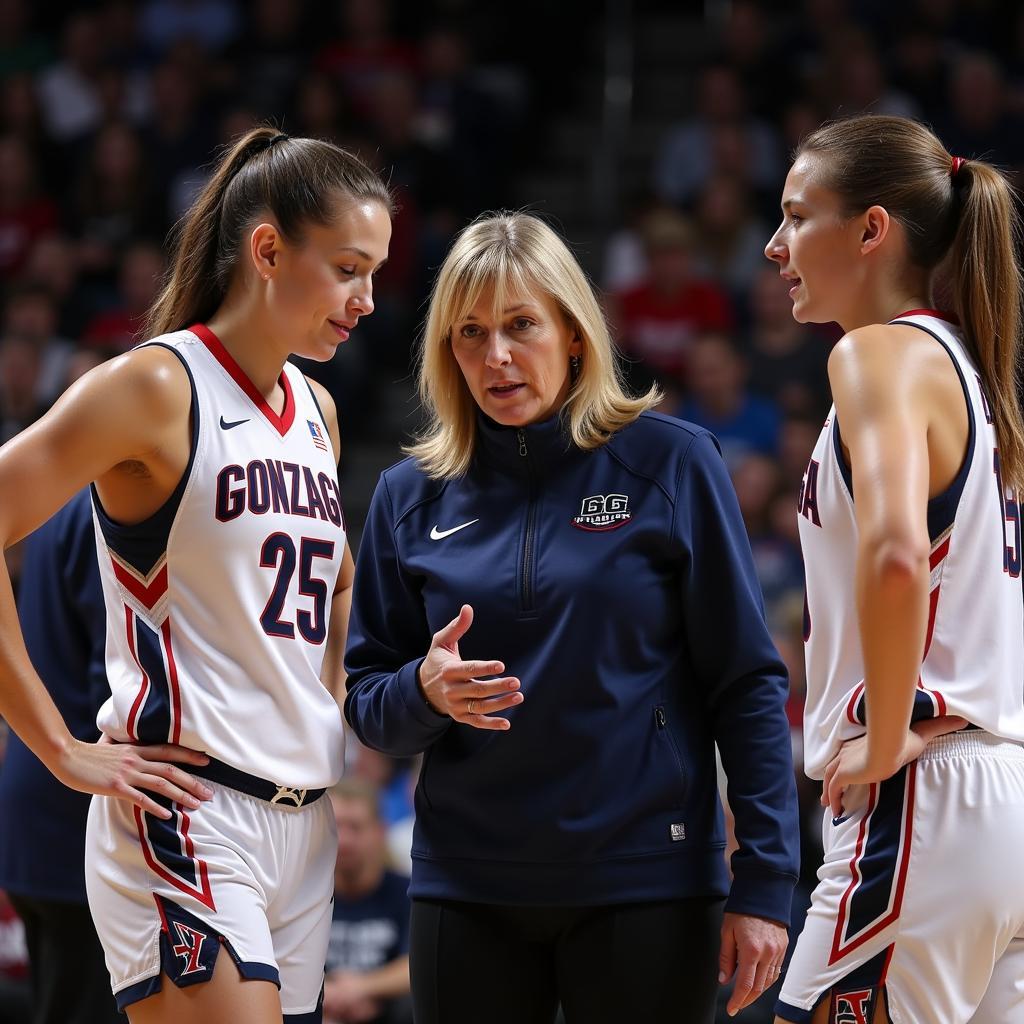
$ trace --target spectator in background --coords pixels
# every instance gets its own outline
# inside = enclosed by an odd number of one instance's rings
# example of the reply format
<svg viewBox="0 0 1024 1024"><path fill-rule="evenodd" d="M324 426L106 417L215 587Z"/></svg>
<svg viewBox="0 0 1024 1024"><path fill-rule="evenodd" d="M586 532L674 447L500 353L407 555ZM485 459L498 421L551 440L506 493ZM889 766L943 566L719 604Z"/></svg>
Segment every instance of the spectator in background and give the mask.
<svg viewBox="0 0 1024 1024"><path fill-rule="evenodd" d="M44 408L50 405L64 390L68 362L74 350L74 344L59 334L57 305L47 290L36 285L27 284L13 289L9 292L1 323L3 336L14 336L30 343L35 350L39 364L34 396L39 405Z"/></svg>
<svg viewBox="0 0 1024 1024"><path fill-rule="evenodd" d="M25 428L33 423L46 411L47 407L37 399L40 375L40 359L38 351L31 341L12 334L0 340L0 444L4 443Z"/></svg>
<svg viewBox="0 0 1024 1024"><path fill-rule="evenodd" d="M778 407L770 400L753 395L747 390L748 368L745 360L727 335L712 332L697 339L691 349L687 395L677 413L680 418L700 425L711 431L718 440L730 471L734 471L749 454L756 454L773 457L777 454L780 417Z"/></svg>
<svg viewBox="0 0 1024 1024"><path fill-rule="evenodd" d="M38 189L39 176L35 161L26 141L14 135L0 137L0 278L8 278L17 274L23 267L33 242L39 237L56 229L58 220L58 212L55 203Z"/></svg>
<svg viewBox="0 0 1024 1024"><path fill-rule="evenodd" d="M523 153L502 146L505 134L516 121L516 112L482 87L470 64L470 43L465 34L450 26L432 26L424 36L419 50L420 96L419 125L422 140L446 155L453 177L459 210L464 216L499 204L507 198L509 178L523 161ZM473 153L472 160L460 159L467 153ZM487 173L480 174L480 167L487 167ZM460 225L453 224L449 235Z"/></svg>
<svg viewBox="0 0 1024 1024"><path fill-rule="evenodd" d="M120 249L136 238L158 235L163 226L163 219L156 208L149 178L149 167L138 134L126 124L115 122L106 125L96 136L75 187L74 219L76 228L81 237L79 252L82 267L97 283L112 285Z"/></svg>
<svg viewBox="0 0 1024 1024"><path fill-rule="evenodd" d="M62 58L41 73L38 82L38 92L47 133L57 143L63 145L80 141L100 127L104 113L105 101L104 92L110 85L104 82L105 71L102 34L98 16L90 11L72 14L62 26ZM121 115L139 115L139 90L133 88L122 95Z"/></svg>
<svg viewBox="0 0 1024 1024"><path fill-rule="evenodd" d="M327 72L339 86L358 117L366 117L370 113L373 89L379 76L390 73L407 74L416 70L416 53L412 46L394 36L391 30L391 3L387 0L336 0L342 39L330 38L314 58L314 67Z"/></svg>
<svg viewBox="0 0 1024 1024"><path fill-rule="evenodd" d="M698 83L697 106L693 115L670 130L661 145L654 168L654 186L659 198L670 203L685 203L693 199L710 179L714 167L712 139L716 128L723 126L735 127L741 134L749 152L749 173L753 184L760 192L775 188L783 172L777 135L769 124L749 114L743 85L735 70L727 64L711 64L702 71Z"/></svg>
<svg viewBox="0 0 1024 1024"><path fill-rule="evenodd" d="M781 425L779 436L779 450L778 454L783 487L788 489L790 495L796 493L800 487L807 464L822 427L824 413L819 419L796 415L787 415Z"/></svg>
<svg viewBox="0 0 1024 1024"><path fill-rule="evenodd" d="M91 797L63 786L13 734L0 781L0 882L24 922L31 964L33 1007L32 1024L125 1024L110 991L109 977L86 900L84 863L86 818ZM25 547L18 611L30 658L75 736L86 743L98 740L97 711L110 694L105 665L105 611L97 561L90 495L86 488L30 537Z"/></svg>
<svg viewBox="0 0 1024 1024"><path fill-rule="evenodd" d="M1024 162L1024 121L1009 110L1007 90L1002 71L997 62L988 54L977 51L962 53L953 62L945 113L937 119L937 130L951 151L969 157L989 157L1014 170L1019 170Z"/></svg>
<svg viewBox="0 0 1024 1024"><path fill-rule="evenodd" d="M371 783L356 778L341 781L330 793L338 832L338 842L333 915L324 989L324 1024L411 1024L409 966L409 914L408 879L387 869L387 833L380 809L378 791Z"/></svg>
<svg viewBox="0 0 1024 1024"><path fill-rule="evenodd" d="M694 232L690 222L675 211L662 208L654 212L645 220L641 230L647 263L647 274L640 284L612 298L609 304L612 323L617 327L620 346L625 354L640 361L644 366L630 369L630 377L642 379L644 372L682 381L687 376L690 351L695 338L703 332L731 329L733 317L726 295L714 284L698 276L694 267Z"/></svg>
<svg viewBox="0 0 1024 1024"><path fill-rule="evenodd" d="M0 5L0 80L14 74L35 73L51 59L50 40L45 36L32 31L29 6L26 0L5 0Z"/></svg>
<svg viewBox="0 0 1024 1024"><path fill-rule="evenodd" d="M59 157L59 149L46 133L34 78L26 73L17 73L0 80L0 134L18 138L27 146L34 159L35 169L34 185L40 192L58 196L66 169Z"/></svg>
<svg viewBox="0 0 1024 1024"><path fill-rule="evenodd" d="M695 215L697 238L695 266L702 275L728 289L735 308L744 307L753 278L763 270L763 241L769 230L751 211L749 192L740 178L726 174L718 174L706 183L697 200Z"/></svg>
<svg viewBox="0 0 1024 1024"><path fill-rule="evenodd" d="M778 34L776 30L776 19L766 17L763 6L755 0L733 0L722 28L719 44L723 62L728 63L739 76L753 110L761 117L775 117L786 101L797 89L794 71L787 63L779 61L777 56Z"/></svg>
<svg viewBox="0 0 1024 1024"><path fill-rule="evenodd" d="M247 4L239 35L225 53L235 91L243 92L259 117L266 119L280 119L308 62L307 42L304 36L305 22L309 7L307 0L255 0ZM321 3L316 3L316 14L320 11Z"/></svg>
<svg viewBox="0 0 1024 1024"><path fill-rule="evenodd" d="M794 543L792 536L777 532L774 516L774 502L780 491L780 471L778 463L774 459L758 454L749 454L739 461L731 475L750 542L758 579L768 608L794 591L802 592L803 572L799 542ZM788 503L789 514L793 512L793 491L790 487L784 492Z"/></svg>
<svg viewBox="0 0 1024 1024"><path fill-rule="evenodd" d="M115 303L95 316L86 327L81 341L84 346L118 353L126 351L139 341L146 314L157 298L163 279L165 266L162 247L152 242L139 241L133 244L124 252L119 269L117 299Z"/></svg>
<svg viewBox="0 0 1024 1024"><path fill-rule="evenodd" d="M819 87L828 97L827 105L832 116L840 117L867 111L874 113L915 118L921 113L913 99L890 86L877 49L872 37L859 28L852 28L846 31L835 33L831 39Z"/></svg>
<svg viewBox="0 0 1024 1024"><path fill-rule="evenodd" d="M786 414L824 417L830 403L823 386L830 347L827 340L827 329L816 325L801 325L792 318L792 303L788 294L791 282L783 281L774 267L763 267L755 276L750 294L752 321L744 336L743 350L749 366L749 385L751 393L774 402ZM809 447L792 486L797 486L810 451Z"/></svg>
<svg viewBox="0 0 1024 1024"><path fill-rule="evenodd" d="M147 123L141 134L141 141L147 157L153 195L161 205L160 221L168 226L183 214L206 179L209 156L216 143L216 128L209 110L201 104L203 83L190 70L185 61L166 59L155 68L151 77L151 109Z"/></svg>
<svg viewBox="0 0 1024 1024"><path fill-rule="evenodd" d="M344 141L345 127L352 128L345 125L344 108L340 92L329 75L323 71L308 70L296 84L296 92L291 106L294 111L296 130L307 136L321 138L348 146L354 150L365 148Z"/></svg>
<svg viewBox="0 0 1024 1024"><path fill-rule="evenodd" d="M908 11L890 40L892 44L892 79L895 86L911 97L926 120L934 121L945 115L948 90L948 73L946 46L941 36L924 25Z"/></svg>
<svg viewBox="0 0 1024 1024"><path fill-rule="evenodd" d="M205 54L216 54L225 48L240 31L240 20L237 5L231 0L147 0L141 12L140 31L144 41L157 55L163 55L180 41L188 41L199 46Z"/></svg>
<svg viewBox="0 0 1024 1024"><path fill-rule="evenodd" d="M63 234L52 234L38 239L31 249L21 281L24 285L38 286L46 291L55 303L58 314L57 335L67 338L78 338L93 311L93 304L87 290L81 283L78 247L70 236Z"/></svg>

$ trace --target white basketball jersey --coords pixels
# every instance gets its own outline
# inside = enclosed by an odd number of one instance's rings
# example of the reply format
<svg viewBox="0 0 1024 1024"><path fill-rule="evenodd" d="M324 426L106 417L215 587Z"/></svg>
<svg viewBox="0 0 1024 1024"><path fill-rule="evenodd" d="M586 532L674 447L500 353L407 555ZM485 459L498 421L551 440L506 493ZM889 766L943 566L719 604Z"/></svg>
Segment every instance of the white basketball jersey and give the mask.
<svg viewBox="0 0 1024 1024"><path fill-rule="evenodd" d="M119 741L174 742L203 751L233 767L281 785L302 789L332 786L344 764L340 710L320 679L332 598L346 542L335 459L326 425L306 380L296 367L286 363L281 379L286 401L278 417L218 340L204 325L150 341L172 350L184 364L192 384L192 434L190 462L176 491L152 518L129 528L110 521L94 492L94 517L107 615L106 666L112 694L97 716L100 729Z"/></svg>
<svg viewBox="0 0 1024 1024"><path fill-rule="evenodd" d="M928 502L928 525L931 542L930 611L913 715L914 719L956 714L997 737L1024 742L1024 604L1020 510L1016 497L1004 490L999 470L997 440L980 377L955 325L928 311L914 311L892 321L923 329L947 350L958 372L966 396L970 427L966 459L951 487ZM842 451L840 427L833 404L809 463L799 497L799 523L806 575L805 640L807 691L805 710L805 771L813 778L820 778L842 741L864 733L865 713L864 674L854 588L857 535L850 470Z"/></svg>

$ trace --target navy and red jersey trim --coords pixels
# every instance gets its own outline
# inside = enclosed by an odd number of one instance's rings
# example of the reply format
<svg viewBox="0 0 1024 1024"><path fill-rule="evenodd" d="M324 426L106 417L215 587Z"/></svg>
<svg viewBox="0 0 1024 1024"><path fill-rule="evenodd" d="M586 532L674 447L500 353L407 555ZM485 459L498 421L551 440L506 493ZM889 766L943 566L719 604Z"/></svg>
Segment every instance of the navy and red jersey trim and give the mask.
<svg viewBox="0 0 1024 1024"><path fill-rule="evenodd" d="M958 326L960 321L956 314L950 311L941 311L937 309L929 308L920 308L904 311L898 314L889 321L890 325L906 317L915 316L927 316L942 320L948 323Z"/></svg>
<svg viewBox="0 0 1024 1024"><path fill-rule="evenodd" d="M112 520L103 507L95 484L90 485L93 503L104 540L108 548L143 578L147 578L167 550L168 538L192 472L197 450L200 425L200 412L196 386L190 367L182 355L174 348L161 342L150 344L169 350L180 361L188 377L191 393L191 432L188 462L176 487L165 503L148 518L137 524L125 525Z"/></svg>
<svg viewBox="0 0 1024 1024"><path fill-rule="evenodd" d="M295 419L295 400L287 374L282 370L278 383L284 392L284 404L280 415L274 412L262 394L213 332L204 324L196 323L188 329L199 338L253 404L282 437L287 433Z"/></svg>
<svg viewBox="0 0 1024 1024"><path fill-rule="evenodd" d="M837 963L898 919L901 913L911 852L916 775L916 763L912 762L881 784L870 784L867 808L861 820L854 855L850 863L850 881L841 899L828 964Z"/></svg>
<svg viewBox="0 0 1024 1024"><path fill-rule="evenodd" d="M154 793L153 800L173 812L171 819L162 819L143 811L138 807L133 808L139 838L145 860L150 869L163 880L215 912L216 908L206 861L197 856L193 839L189 834L191 819L182 806Z"/></svg>

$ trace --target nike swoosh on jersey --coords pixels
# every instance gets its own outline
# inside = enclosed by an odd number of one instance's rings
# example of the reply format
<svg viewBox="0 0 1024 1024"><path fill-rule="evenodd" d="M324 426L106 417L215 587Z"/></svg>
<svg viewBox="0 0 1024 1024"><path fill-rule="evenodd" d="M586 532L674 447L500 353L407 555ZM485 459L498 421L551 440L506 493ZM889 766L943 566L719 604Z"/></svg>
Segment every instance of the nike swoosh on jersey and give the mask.
<svg viewBox="0 0 1024 1024"><path fill-rule="evenodd" d="M226 421L221 414L220 421L220 427L225 430L229 430L235 427L243 424L249 422L248 418L235 421Z"/></svg>
<svg viewBox="0 0 1024 1024"><path fill-rule="evenodd" d="M474 520L467 522L453 528L444 531L440 531L436 524L430 532L430 539L436 541L443 539L467 527L479 522L479 518Z"/></svg>

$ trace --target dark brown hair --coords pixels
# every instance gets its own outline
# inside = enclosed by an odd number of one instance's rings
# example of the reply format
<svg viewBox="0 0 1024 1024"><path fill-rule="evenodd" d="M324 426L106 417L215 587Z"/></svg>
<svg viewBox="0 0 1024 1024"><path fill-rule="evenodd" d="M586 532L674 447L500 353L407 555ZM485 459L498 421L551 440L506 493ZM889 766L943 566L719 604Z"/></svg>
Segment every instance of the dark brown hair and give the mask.
<svg viewBox="0 0 1024 1024"><path fill-rule="evenodd" d="M873 205L883 206L905 229L911 262L928 271L946 261L953 307L982 378L998 439L1003 480L1009 486L1024 488L1024 422L1020 402L1021 270L1014 250L1021 231L1013 190L999 170L981 160L967 159L953 172L953 158L934 134L923 125L905 118L869 115L825 124L802 141L795 155L814 154L822 157L820 182L840 196L849 215L857 215Z"/></svg>
<svg viewBox="0 0 1024 1024"><path fill-rule="evenodd" d="M394 201L382 178L358 158L328 141L289 137L266 125L248 131L226 151L211 177L177 227L173 258L166 285L147 316L144 336L151 337L177 330L212 316L226 294L246 229L261 215L272 214L285 239L293 243L300 241L307 223L328 224L340 200L377 200L393 215Z"/></svg>

